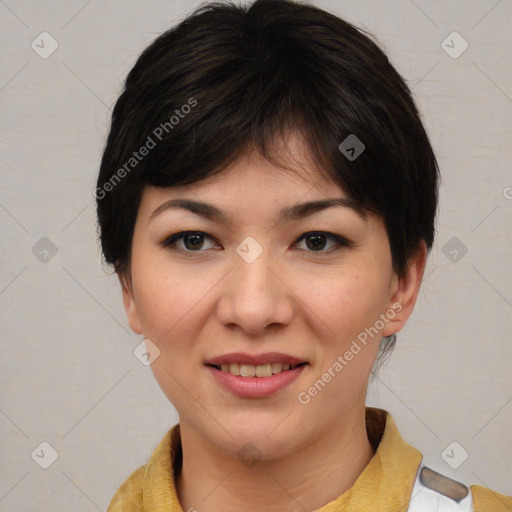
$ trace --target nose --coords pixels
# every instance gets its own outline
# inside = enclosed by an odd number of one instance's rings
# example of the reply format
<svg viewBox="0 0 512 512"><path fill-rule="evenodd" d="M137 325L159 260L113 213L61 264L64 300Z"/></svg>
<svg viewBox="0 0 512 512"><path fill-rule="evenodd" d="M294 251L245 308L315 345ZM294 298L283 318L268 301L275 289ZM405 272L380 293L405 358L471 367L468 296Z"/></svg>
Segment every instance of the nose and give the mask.
<svg viewBox="0 0 512 512"><path fill-rule="evenodd" d="M283 326L289 324L293 316L294 309L293 305L294 297L292 291L287 285L282 266L273 262L269 250L263 250L259 256L252 261L236 254L234 258L233 268L225 277L217 311L218 319L226 326L232 328L236 326L246 334L255 335L265 333L270 327Z"/></svg>

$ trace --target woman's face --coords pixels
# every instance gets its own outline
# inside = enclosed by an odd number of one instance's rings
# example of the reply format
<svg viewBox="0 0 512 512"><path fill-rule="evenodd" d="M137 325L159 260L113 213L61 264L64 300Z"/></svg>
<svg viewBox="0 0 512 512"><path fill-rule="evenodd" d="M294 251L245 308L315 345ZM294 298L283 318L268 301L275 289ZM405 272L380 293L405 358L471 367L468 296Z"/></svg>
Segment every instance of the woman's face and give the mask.
<svg viewBox="0 0 512 512"><path fill-rule="evenodd" d="M290 147L297 162L302 163L301 177L276 167L256 154L246 156L218 175L191 186L163 188L147 187L143 193L134 230L131 270L131 286L123 286L123 297L131 328L157 347L160 352L151 366L160 387L179 413L181 424L195 430L225 453L234 454L250 441L267 460L291 453L334 430L340 422L364 408L367 384L382 336L392 334L402 327L411 309L400 305L406 291L394 273L386 229L381 219L368 213L361 217L338 186L323 180L310 166L298 143ZM224 214L225 220L210 218L179 207L162 207L167 201L177 199L206 203ZM302 214L284 216L280 214L303 203L343 197L347 205L297 210ZM247 375L256 370L260 376L273 369L275 376L248 377L231 375L226 369L237 370L236 361L260 363L239 368ZM279 364L291 358L307 364L279 373ZM220 365L223 359L234 364L217 369L206 364L214 359ZM183 230L200 232L173 240L169 239ZM258 360L249 357L264 355Z"/></svg>

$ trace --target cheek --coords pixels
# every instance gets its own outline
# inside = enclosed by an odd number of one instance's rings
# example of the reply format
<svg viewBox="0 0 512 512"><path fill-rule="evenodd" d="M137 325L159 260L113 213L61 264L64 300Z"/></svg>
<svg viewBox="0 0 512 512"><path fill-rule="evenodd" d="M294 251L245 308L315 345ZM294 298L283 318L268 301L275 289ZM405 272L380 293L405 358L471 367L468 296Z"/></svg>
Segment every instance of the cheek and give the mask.
<svg viewBox="0 0 512 512"><path fill-rule="evenodd" d="M387 294L386 279L372 268L359 268L355 266L351 266L328 273L322 272L317 275L313 274L306 281L302 280L295 283L294 289L301 300L314 313L314 317L332 334L336 334L338 344L344 342L351 342L351 336L355 336L367 327L374 324L386 303Z"/></svg>
<svg viewBox="0 0 512 512"><path fill-rule="evenodd" d="M137 294L137 302L142 324L144 337L149 338L158 346L160 353L151 365L151 369L158 384L170 402L180 411L190 409L191 404L186 401L192 396L200 400L201 390L191 376L198 359L194 342L200 336L201 322L197 317L200 312L201 299L207 292L200 287L202 280L192 275L189 279L184 272L175 271L141 264L139 268Z"/></svg>
<svg viewBox="0 0 512 512"><path fill-rule="evenodd" d="M202 331L205 323L212 312L208 305L208 293L215 285L219 278L213 278L208 271L192 266L188 268L172 266L167 262L159 263L154 256L152 261L139 258L137 267L133 272L134 285L137 292L136 299L144 336L156 344L160 351L159 357L152 363L151 367L156 380L170 401L178 405L183 396L184 387L195 396L199 396L201 391L196 388L195 380L191 376L201 359L200 347L194 340L207 339Z"/></svg>
<svg viewBox="0 0 512 512"><path fill-rule="evenodd" d="M134 285L137 292L136 300L145 336L154 338L163 343L170 339L184 339L184 329L193 327L194 322L189 321L194 315L198 304L207 291L206 288L211 280L198 277L197 272L184 272L183 268L174 268L168 264L163 266L156 262L140 258L138 266L134 271Z"/></svg>

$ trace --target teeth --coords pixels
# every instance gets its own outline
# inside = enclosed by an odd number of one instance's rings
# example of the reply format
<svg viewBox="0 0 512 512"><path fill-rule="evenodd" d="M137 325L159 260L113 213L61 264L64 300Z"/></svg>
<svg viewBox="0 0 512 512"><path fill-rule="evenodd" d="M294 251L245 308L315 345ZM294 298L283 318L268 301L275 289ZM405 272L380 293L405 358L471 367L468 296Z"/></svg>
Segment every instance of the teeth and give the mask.
<svg viewBox="0 0 512 512"><path fill-rule="evenodd" d="M256 374L256 367L253 365L240 364L240 375L243 377L254 377Z"/></svg>
<svg viewBox="0 0 512 512"><path fill-rule="evenodd" d="M281 363L272 363L272 373L277 373L281 372L283 368L283 364Z"/></svg>
<svg viewBox="0 0 512 512"><path fill-rule="evenodd" d="M232 363L230 364L221 364L221 370L232 374L233 375L245 377L269 377L274 374L293 369L298 365L291 365L288 363L269 363L261 365L240 364L236 363Z"/></svg>
<svg viewBox="0 0 512 512"><path fill-rule="evenodd" d="M255 373L257 377L268 377L272 375L272 365L273 364L269 363L268 364L256 366Z"/></svg>

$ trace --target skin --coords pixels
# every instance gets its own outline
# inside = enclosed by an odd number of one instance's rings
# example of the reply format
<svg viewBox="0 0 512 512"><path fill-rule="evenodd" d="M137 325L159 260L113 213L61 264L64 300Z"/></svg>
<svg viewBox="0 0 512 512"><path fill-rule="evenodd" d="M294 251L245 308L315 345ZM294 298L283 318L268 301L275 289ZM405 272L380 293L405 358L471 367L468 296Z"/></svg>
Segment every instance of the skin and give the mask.
<svg viewBox="0 0 512 512"><path fill-rule="evenodd" d="M175 484L183 510L236 511L251 509L265 511L311 511L321 507L349 489L374 455L365 429L365 400L369 377L382 338L402 330L414 307L425 266L426 248L423 242L405 274L399 278L393 271L389 242L383 219L368 213L364 219L348 207L332 207L299 220L285 223L278 222L279 209L302 202L345 195L338 185L324 180L313 166L298 137L291 136L286 142L288 164L299 170L296 175L273 165L256 152L249 152L219 175L186 187L144 188L134 231L131 266L126 276L120 274L125 308L132 330L157 345L161 353L150 366L158 383L179 414L182 436L183 466ZM234 351L255 354L277 351L298 357L309 362L297 381L268 398L238 398L221 388L204 364L205 359ZM298 402L298 393L306 391L351 345L358 335L396 304L402 307L368 343L306 406ZM208 220L183 209L167 209L148 222L152 212L168 199L185 198L214 204L233 218L233 225ZM333 233L352 241L350 247L339 246L327 236L319 249L299 237L311 231ZM255 239L264 251L253 263L247 263L235 250L248 235ZM207 233L201 241L178 239L174 249L160 245L173 234L187 230ZM257 448L261 460L249 468L236 454L249 441Z"/></svg>

